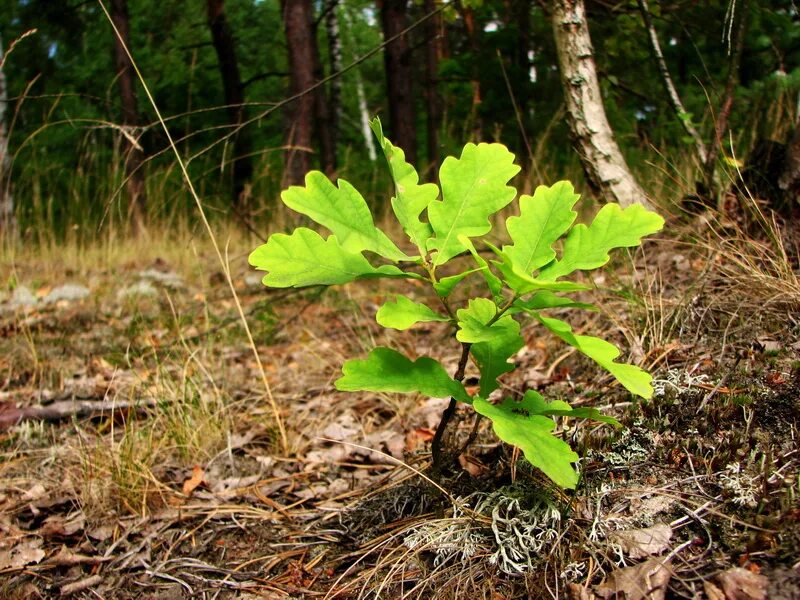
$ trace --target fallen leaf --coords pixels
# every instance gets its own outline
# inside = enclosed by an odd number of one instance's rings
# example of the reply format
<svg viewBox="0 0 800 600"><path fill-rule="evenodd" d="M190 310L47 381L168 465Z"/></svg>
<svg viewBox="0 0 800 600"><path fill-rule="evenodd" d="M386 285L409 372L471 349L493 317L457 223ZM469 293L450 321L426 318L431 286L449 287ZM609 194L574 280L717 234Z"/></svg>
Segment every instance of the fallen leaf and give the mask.
<svg viewBox="0 0 800 600"><path fill-rule="evenodd" d="M42 538L31 538L9 549L0 550L0 570L9 569L19 569L31 564L39 563L45 557L45 552L41 548L42 542Z"/></svg>
<svg viewBox="0 0 800 600"><path fill-rule="evenodd" d="M569 583L567 586L567 596L568 600L595 600L597 597L587 588L575 583Z"/></svg>
<svg viewBox="0 0 800 600"><path fill-rule="evenodd" d="M717 575L716 579L721 586L727 600L765 600L767 596L768 579L762 575L754 573L744 568L734 567Z"/></svg>
<svg viewBox="0 0 800 600"><path fill-rule="evenodd" d="M670 526L665 524L658 524L651 527L642 529L618 531L613 533L612 541L620 545L624 553L633 559L637 559L660 554L669 547L669 543L672 533Z"/></svg>
<svg viewBox="0 0 800 600"><path fill-rule="evenodd" d="M725 600L725 595L723 591L713 583L709 581L704 581L704 589L705 593L709 600Z"/></svg>
<svg viewBox="0 0 800 600"><path fill-rule="evenodd" d="M112 559L114 557L90 556L74 552L65 546L63 544L58 553L47 560L46 564L50 566L72 566L82 564L98 564Z"/></svg>
<svg viewBox="0 0 800 600"><path fill-rule="evenodd" d="M203 483L205 474L203 469L196 464L193 468L191 477L184 481L182 491L185 496L190 496L195 489Z"/></svg>
<svg viewBox="0 0 800 600"><path fill-rule="evenodd" d="M609 574L605 580L594 588L595 593L602 598L608 599L613 598L624 598L628 600L664 600L667 586L672 575L669 565L669 561L663 562L657 558L651 558L646 561L637 565L616 570Z"/></svg>

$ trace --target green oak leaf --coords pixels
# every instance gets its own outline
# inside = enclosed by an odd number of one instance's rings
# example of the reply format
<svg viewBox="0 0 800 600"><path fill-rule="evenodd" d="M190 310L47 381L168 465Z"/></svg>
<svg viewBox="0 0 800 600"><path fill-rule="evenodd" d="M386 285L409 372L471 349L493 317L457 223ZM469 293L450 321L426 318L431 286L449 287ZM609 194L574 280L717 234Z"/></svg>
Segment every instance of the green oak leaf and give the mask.
<svg viewBox="0 0 800 600"><path fill-rule="evenodd" d="M384 327L400 330L405 330L411 327L418 322L446 322L451 320L447 317L439 314L424 304L415 302L404 296L399 295L394 302L388 302L382 305L378 311L376 317L377 322Z"/></svg>
<svg viewBox="0 0 800 600"><path fill-rule="evenodd" d="M506 285L518 295L524 295L534 291L542 290L570 292L589 289L588 286L569 281L554 281L532 276L524 273L513 263L512 258L489 242L484 243L501 259L492 261L504 278Z"/></svg>
<svg viewBox="0 0 800 600"><path fill-rule="evenodd" d="M526 396L522 401L517 402L509 398L496 406L479 397L474 398L473 406L478 413L490 419L496 434L504 442L517 446L523 451L525 458L558 485L564 488L574 489L578 481L578 474L571 465L580 458L567 443L551 434L555 424L552 418L527 410L532 401Z"/></svg>
<svg viewBox="0 0 800 600"><path fill-rule="evenodd" d="M272 234L267 242L254 250L249 257L249 263L258 269L269 272L263 278L264 285L278 288L341 284L350 282L362 277L417 277L412 274L407 274L392 265L385 265L378 268L373 267L360 253L346 251L335 236L331 236L326 240L314 231L307 228L296 228L291 235L281 234Z"/></svg>
<svg viewBox="0 0 800 600"><path fill-rule="evenodd" d="M338 180L338 187L331 182L326 175L318 171L310 171L305 178L305 186L292 186L282 192L281 198L288 207L307 216L328 229L335 235L343 249L349 252L371 251L393 261L407 260L411 258L397 248L395 244L379 229L375 226L371 212L366 202L359 192L345 180Z"/></svg>
<svg viewBox="0 0 800 600"><path fill-rule="evenodd" d="M470 351L480 371L480 395L486 397L500 385L496 382L498 377L514 369L514 365L507 361L524 345L518 324L510 315L503 316L490 324L497 314L497 307L491 300L483 298L469 300L468 307L457 311L458 329L456 336L459 341L472 344Z"/></svg>
<svg viewBox="0 0 800 600"><path fill-rule="evenodd" d="M427 250L438 251L433 261L434 266L440 265L468 249L458 240L460 234L469 237L481 236L489 232L492 227L488 217L510 204L517 191L506 183L519 172L520 167L514 164L514 156L504 145L482 143L477 145L469 143L464 146L460 159L448 156L443 163L439 175L442 188L442 200L432 202L428 207L428 217L435 236L427 242Z"/></svg>
<svg viewBox="0 0 800 600"><path fill-rule="evenodd" d="M612 417L603 414L595 408L587 407L572 408L567 402L560 400L555 400L548 403L542 395L533 390L528 390L524 396L525 409L528 414L535 414L545 416L562 416L591 419L618 427L622 426L617 420Z"/></svg>
<svg viewBox="0 0 800 600"><path fill-rule="evenodd" d="M411 393L417 392L432 397L451 397L466 403L471 403L472 399L467 393L463 385L451 378L443 366L437 361L428 357L420 357L413 362L397 351L384 347L377 347L371 351L365 360L349 360L342 366L343 376L335 382L336 389L343 391L365 391Z"/></svg>
<svg viewBox="0 0 800 600"><path fill-rule="evenodd" d="M513 303L512 308L508 311L513 314L524 312L536 311L553 308L578 308L588 310L596 311L597 309L594 305L586 303L579 302L567 297L559 296L548 290L544 290L533 294L529 299L516 299Z"/></svg>
<svg viewBox="0 0 800 600"><path fill-rule="evenodd" d="M502 251L509 259L514 268L524 275L530 276L534 271L550 263L555 258L556 253L552 246L571 226L577 215L572 209L580 196L574 192L572 184L566 181L561 181L550 187L538 185L533 196L523 195L519 198L520 216L507 218L506 227L514 244L503 246Z"/></svg>
<svg viewBox="0 0 800 600"><path fill-rule="evenodd" d="M414 244L419 248L421 253L425 253L426 243L433 233L431 226L426 222L421 221L420 214L439 196L439 188L433 183L419 185L419 175L412 165L406 162L404 151L391 143L388 139L384 137L380 120L376 117L370 124L382 148L390 168L395 185L396 194L391 200L393 211L404 230Z"/></svg>
<svg viewBox="0 0 800 600"><path fill-rule="evenodd" d="M457 285L465 278L474 273L482 271L482 268L476 268L451 276L443 277L433 284L434 289L439 297L445 298L449 296Z"/></svg>
<svg viewBox="0 0 800 600"><path fill-rule="evenodd" d="M619 349L609 342L593 336L575 335L568 323L551 317L546 317L540 314L532 313L536 319L557 336L593 360L608 371L629 391L644 398L651 398L653 393L652 383L652 376L637 366L613 361L621 355Z"/></svg>
<svg viewBox="0 0 800 600"><path fill-rule="evenodd" d="M554 280L571 273L576 270L588 270L597 268L607 263L609 259L609 251L615 248L639 246L641 238L661 230L665 221L660 215L646 209L641 204L633 204L622 210L617 204L606 204L600 210L590 225L579 224L571 229L564 243L560 259L549 264L540 271L540 279Z"/></svg>
<svg viewBox="0 0 800 600"><path fill-rule="evenodd" d="M501 302L502 296L503 282L492 272L487 262L477 251L469 238L459 234L459 240L471 254L475 262L478 266L493 296L497 302Z"/></svg>

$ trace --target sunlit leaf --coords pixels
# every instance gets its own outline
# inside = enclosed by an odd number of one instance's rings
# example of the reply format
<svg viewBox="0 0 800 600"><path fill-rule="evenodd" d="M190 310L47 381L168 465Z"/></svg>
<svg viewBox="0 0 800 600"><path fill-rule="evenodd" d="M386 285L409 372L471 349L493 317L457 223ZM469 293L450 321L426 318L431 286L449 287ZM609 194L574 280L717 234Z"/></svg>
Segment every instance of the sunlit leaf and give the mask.
<svg viewBox="0 0 800 600"><path fill-rule="evenodd" d="M355 253L368 250L394 261L411 259L406 254L399 250L389 238L375 226L372 215L366 202L359 192L345 180L339 179L337 188L322 172L312 171L306 175L305 186L292 186L281 193L283 203L294 210L307 216L332 232L344 250Z"/></svg>
<svg viewBox="0 0 800 600"><path fill-rule="evenodd" d="M638 204L634 204L622 210L617 204L606 204L597 214L590 226L579 224L571 229L564 243L561 258L545 267L540 271L540 278L553 280L571 273L576 270L588 270L597 268L607 263L609 259L609 251L615 248L639 246L642 237L657 232L663 227L664 221L662 217Z"/></svg>
<svg viewBox="0 0 800 600"><path fill-rule="evenodd" d="M391 204L396 217L406 233L414 244L419 247L421 252L425 252L426 244L433 232L429 223L420 220L420 214L439 196L439 188L434 184L419 184L419 177L417 171L405 159L404 150L394 145L384 136L380 120L376 117L370 124L380 144L389 165L395 185L396 194L391 200Z"/></svg>
<svg viewBox="0 0 800 600"><path fill-rule="evenodd" d="M533 390L528 390L524 396L524 401L525 411L531 414L536 414L544 416L563 416L577 418L585 418L612 425L616 427L621 427L621 424L614 418L603 414L597 409L589 407L581 407L573 408L567 402L560 400L555 400L548 403L542 395Z"/></svg>
<svg viewBox="0 0 800 600"><path fill-rule="evenodd" d="M619 349L611 343L597 337L574 334L569 324L561 320L539 314L533 314L537 319L552 332L568 344L572 346L593 360L608 371L630 392L645 398L649 398L653 395L652 376L638 366L614 362L620 355Z"/></svg>
<svg viewBox="0 0 800 600"><path fill-rule="evenodd" d="M552 261L557 256L552 246L571 226L577 214L572 208L580 197L574 191L572 184L562 180L551 187L543 186L537 187L533 196L524 195L519 198L520 216L507 218L506 226L513 243L502 247L503 253L508 256L515 269L524 275L528 275Z"/></svg>
<svg viewBox="0 0 800 600"><path fill-rule="evenodd" d="M520 403L508 398L496 406L481 398L475 398L473 406L478 413L492 420L493 429L497 436L506 443L519 447L528 461L543 472L560 487L574 489L578 481L578 475L572 465L580 458L567 443L551 434L556 424L551 418L526 410L531 401L526 397Z"/></svg>
<svg viewBox="0 0 800 600"><path fill-rule="evenodd" d="M514 164L514 156L503 144L466 144L460 158L447 157L440 168L440 180L442 188L442 200L432 202L428 207L429 220L435 236L427 243L428 250L437 250L433 265L441 265L467 249L459 239L459 235L470 237L480 236L489 232L491 228L489 217L510 203L517 191L506 183L519 172L520 167Z"/></svg>
<svg viewBox="0 0 800 600"><path fill-rule="evenodd" d="M514 365L507 361L524 345L518 323L510 316L504 316L491 323L497 313L497 307L492 301L484 298L477 298L470 301L467 308L457 311L459 329L456 336L459 341L472 344L470 351L480 371L480 395L486 397L499 386L496 378L514 369Z"/></svg>
<svg viewBox="0 0 800 600"><path fill-rule="evenodd" d="M346 361L342 369L344 375L335 382L336 389L343 391L362 391L412 393L416 392L432 397L452 397L467 404L472 402L463 385L451 378L443 366L432 358L422 357L412 361L397 351L383 347L377 347L371 351L366 359Z"/></svg>
<svg viewBox="0 0 800 600"><path fill-rule="evenodd" d="M390 301L382 305L378 311L376 317L376 321L384 327L400 330L405 330L420 322L444 322L449 321L448 317L439 314L424 304L415 302L404 296L398 296L394 302Z"/></svg>
<svg viewBox="0 0 800 600"><path fill-rule="evenodd" d="M291 235L281 234L272 234L266 244L255 249L249 256L250 264L260 270L269 272L263 278L264 285L278 288L341 284L350 282L362 277L410 277L399 269L391 265L385 265L378 268L373 267L360 253L346 251L340 244L335 236L331 236L326 240L314 231L306 228L297 228Z"/></svg>

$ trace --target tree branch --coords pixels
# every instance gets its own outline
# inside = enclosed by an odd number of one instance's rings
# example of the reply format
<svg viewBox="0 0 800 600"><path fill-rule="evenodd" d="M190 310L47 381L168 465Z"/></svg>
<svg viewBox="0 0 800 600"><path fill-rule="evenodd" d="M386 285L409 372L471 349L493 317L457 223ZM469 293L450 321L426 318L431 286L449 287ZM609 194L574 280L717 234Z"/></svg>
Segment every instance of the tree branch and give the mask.
<svg viewBox="0 0 800 600"><path fill-rule="evenodd" d="M638 0L638 5L650 38L651 48L659 69L664 87L673 109L688 135L692 138L701 164L706 165L708 152L704 141L692 123L689 114L686 110L674 85L667 66L649 8L646 0Z"/></svg>

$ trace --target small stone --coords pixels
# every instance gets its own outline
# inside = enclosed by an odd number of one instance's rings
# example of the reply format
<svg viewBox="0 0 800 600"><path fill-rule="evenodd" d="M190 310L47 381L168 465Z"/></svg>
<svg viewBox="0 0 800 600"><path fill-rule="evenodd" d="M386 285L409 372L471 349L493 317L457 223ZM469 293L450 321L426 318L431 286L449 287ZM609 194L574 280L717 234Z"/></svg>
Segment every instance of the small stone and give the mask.
<svg viewBox="0 0 800 600"><path fill-rule="evenodd" d="M69 283L53 288L42 300L43 303L48 304L55 303L63 300L66 301L75 301L87 298L90 294L90 290L86 287L82 285Z"/></svg>
<svg viewBox="0 0 800 600"><path fill-rule="evenodd" d="M9 306L12 308L30 308L34 306L38 303L38 300L32 291L27 286L19 286L14 289L9 302Z"/></svg>
<svg viewBox="0 0 800 600"><path fill-rule="evenodd" d="M120 290L117 294L117 298L121 300L126 298L138 296L156 296L157 291L153 284L149 281L145 280L136 283Z"/></svg>
<svg viewBox="0 0 800 600"><path fill-rule="evenodd" d="M173 272L164 272L154 269L147 269L139 273L139 277L143 280L157 283L171 289L180 289L185 287L183 279L177 274Z"/></svg>
<svg viewBox="0 0 800 600"><path fill-rule="evenodd" d="M254 287L262 287L262 283L263 275L255 274L250 274L245 277L245 284L249 287L253 288Z"/></svg>

